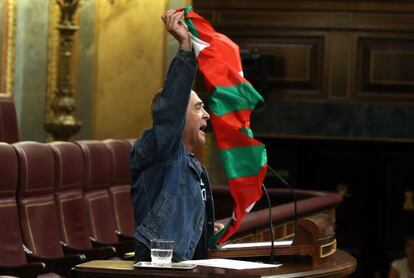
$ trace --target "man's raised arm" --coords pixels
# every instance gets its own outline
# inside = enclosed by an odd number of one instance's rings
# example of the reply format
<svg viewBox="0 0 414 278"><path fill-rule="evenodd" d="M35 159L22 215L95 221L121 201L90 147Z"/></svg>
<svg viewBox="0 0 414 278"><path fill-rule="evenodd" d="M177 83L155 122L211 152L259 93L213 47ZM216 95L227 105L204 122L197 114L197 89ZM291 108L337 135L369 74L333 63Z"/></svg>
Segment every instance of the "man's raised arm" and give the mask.
<svg viewBox="0 0 414 278"><path fill-rule="evenodd" d="M177 150L178 146L182 139L182 135L185 124L186 113L192 86L195 77L197 66L195 56L192 50L191 38L187 28L181 21L184 12L177 12L174 10L169 10L161 17L166 27L167 31L177 39L180 45L180 48L170 65L162 91L158 97L156 97L152 106L153 124L153 129L142 137L138 149L140 156L149 162L167 162Z"/></svg>

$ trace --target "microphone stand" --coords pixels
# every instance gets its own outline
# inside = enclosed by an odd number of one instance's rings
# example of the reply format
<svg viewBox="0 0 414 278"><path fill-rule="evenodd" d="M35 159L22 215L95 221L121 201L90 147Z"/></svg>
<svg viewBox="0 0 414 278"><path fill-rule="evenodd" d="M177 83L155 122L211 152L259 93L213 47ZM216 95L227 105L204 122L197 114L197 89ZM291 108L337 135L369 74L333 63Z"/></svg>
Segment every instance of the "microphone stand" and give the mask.
<svg viewBox="0 0 414 278"><path fill-rule="evenodd" d="M289 190L292 196L294 203L294 232L296 235L297 229L297 201L296 194L291 185L276 172L273 168L268 165L268 169L276 176L278 180L282 182Z"/></svg>
<svg viewBox="0 0 414 278"><path fill-rule="evenodd" d="M266 196L268 206L269 214L269 226L271 233L271 248L270 263L276 263L275 259L274 248L274 243L275 239L273 225L271 209L272 208L270 198L268 194L267 190L264 184L262 182L262 189ZM294 233L296 236L297 228L297 201L296 194L291 186L272 168L268 165L268 169L272 170L271 171L278 179L280 181L288 188L293 198L294 204Z"/></svg>
<svg viewBox="0 0 414 278"><path fill-rule="evenodd" d="M272 217L271 208L272 208L270 199L266 188L264 184L262 182L262 189L266 196L268 206L269 216L269 226L271 234L271 250L270 259L270 263L276 263L275 259L274 250L274 242L275 240L274 235L274 231Z"/></svg>

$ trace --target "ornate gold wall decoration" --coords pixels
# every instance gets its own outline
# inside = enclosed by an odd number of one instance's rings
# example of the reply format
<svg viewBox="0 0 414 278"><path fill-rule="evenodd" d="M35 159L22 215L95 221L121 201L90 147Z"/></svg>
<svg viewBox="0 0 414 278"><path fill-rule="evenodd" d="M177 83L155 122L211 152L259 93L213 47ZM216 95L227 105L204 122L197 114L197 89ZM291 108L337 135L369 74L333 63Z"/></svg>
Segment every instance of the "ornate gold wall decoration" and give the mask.
<svg viewBox="0 0 414 278"><path fill-rule="evenodd" d="M45 122L49 122L52 120L53 112L51 108L51 103L54 96L54 93L57 89L57 69L58 63L59 37L59 33L57 28L59 21L59 7L56 2L52 1L49 6L49 17L48 40L48 60L47 71L48 69L47 79L46 106L46 115ZM47 141L51 141L52 139L50 135L48 136L51 138L47 138Z"/></svg>
<svg viewBox="0 0 414 278"><path fill-rule="evenodd" d="M0 53L2 56L0 88L0 97L12 97L14 74L15 40L16 18L16 0L4 0L3 6L4 16L3 27L4 25L4 34L1 43L3 43L3 53Z"/></svg>
<svg viewBox="0 0 414 278"><path fill-rule="evenodd" d="M72 78L71 63L72 51L74 39L74 35L78 28L75 24L73 18L77 10L79 4L79 0L56 0L60 10L60 19L57 27L59 34L59 56L57 62L57 87L54 92L54 96L50 103L50 107L52 111L52 115L48 120L45 125L46 130L53 136L53 140L62 140L66 141L80 130L81 124L76 118L74 114L76 107L73 95Z"/></svg>

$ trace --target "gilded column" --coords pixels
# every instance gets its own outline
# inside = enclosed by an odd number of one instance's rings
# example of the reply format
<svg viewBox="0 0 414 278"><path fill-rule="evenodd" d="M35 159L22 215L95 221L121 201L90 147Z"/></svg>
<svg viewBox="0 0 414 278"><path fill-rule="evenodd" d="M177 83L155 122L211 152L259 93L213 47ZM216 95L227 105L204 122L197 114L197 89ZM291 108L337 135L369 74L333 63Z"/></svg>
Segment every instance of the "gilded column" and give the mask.
<svg viewBox="0 0 414 278"><path fill-rule="evenodd" d="M71 68L71 62L74 33L79 29L74 23L74 15L76 12L79 4L79 0L55 0L60 9L60 20L57 28L59 33L59 38L60 50L58 61L57 84L57 90L55 91L55 95L49 107L53 110L51 117L47 121L45 125L46 130L51 134L54 140L62 140L66 141L80 130L81 126L80 121L76 119L74 113L76 109L75 101L73 95Z"/></svg>
<svg viewBox="0 0 414 278"><path fill-rule="evenodd" d="M1 64L0 75L0 97L12 97L14 74L14 68L15 46L15 39L16 17L16 1L14 0L3 1L2 11L3 11L2 25L3 23L3 32L2 36L3 44L0 48L1 49L0 54L2 56L0 59Z"/></svg>

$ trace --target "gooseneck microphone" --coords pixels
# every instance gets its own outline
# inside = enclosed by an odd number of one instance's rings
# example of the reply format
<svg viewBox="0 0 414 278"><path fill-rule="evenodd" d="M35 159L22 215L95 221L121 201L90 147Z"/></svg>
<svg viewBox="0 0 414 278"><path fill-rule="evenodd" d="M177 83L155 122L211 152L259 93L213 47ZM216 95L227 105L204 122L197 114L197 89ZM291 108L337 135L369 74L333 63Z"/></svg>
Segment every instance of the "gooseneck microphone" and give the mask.
<svg viewBox="0 0 414 278"><path fill-rule="evenodd" d="M297 226L297 201L296 194L290 184L277 173L273 168L268 165L268 168L276 178L286 186L289 190L292 196L294 204L294 233L296 236ZM269 226L271 233L271 249L270 262L273 263L275 262L274 247L274 243L275 239L273 226L272 215L271 211L272 209L271 201L266 188L264 184L262 184L262 189L266 196L267 201L268 205L269 215Z"/></svg>

